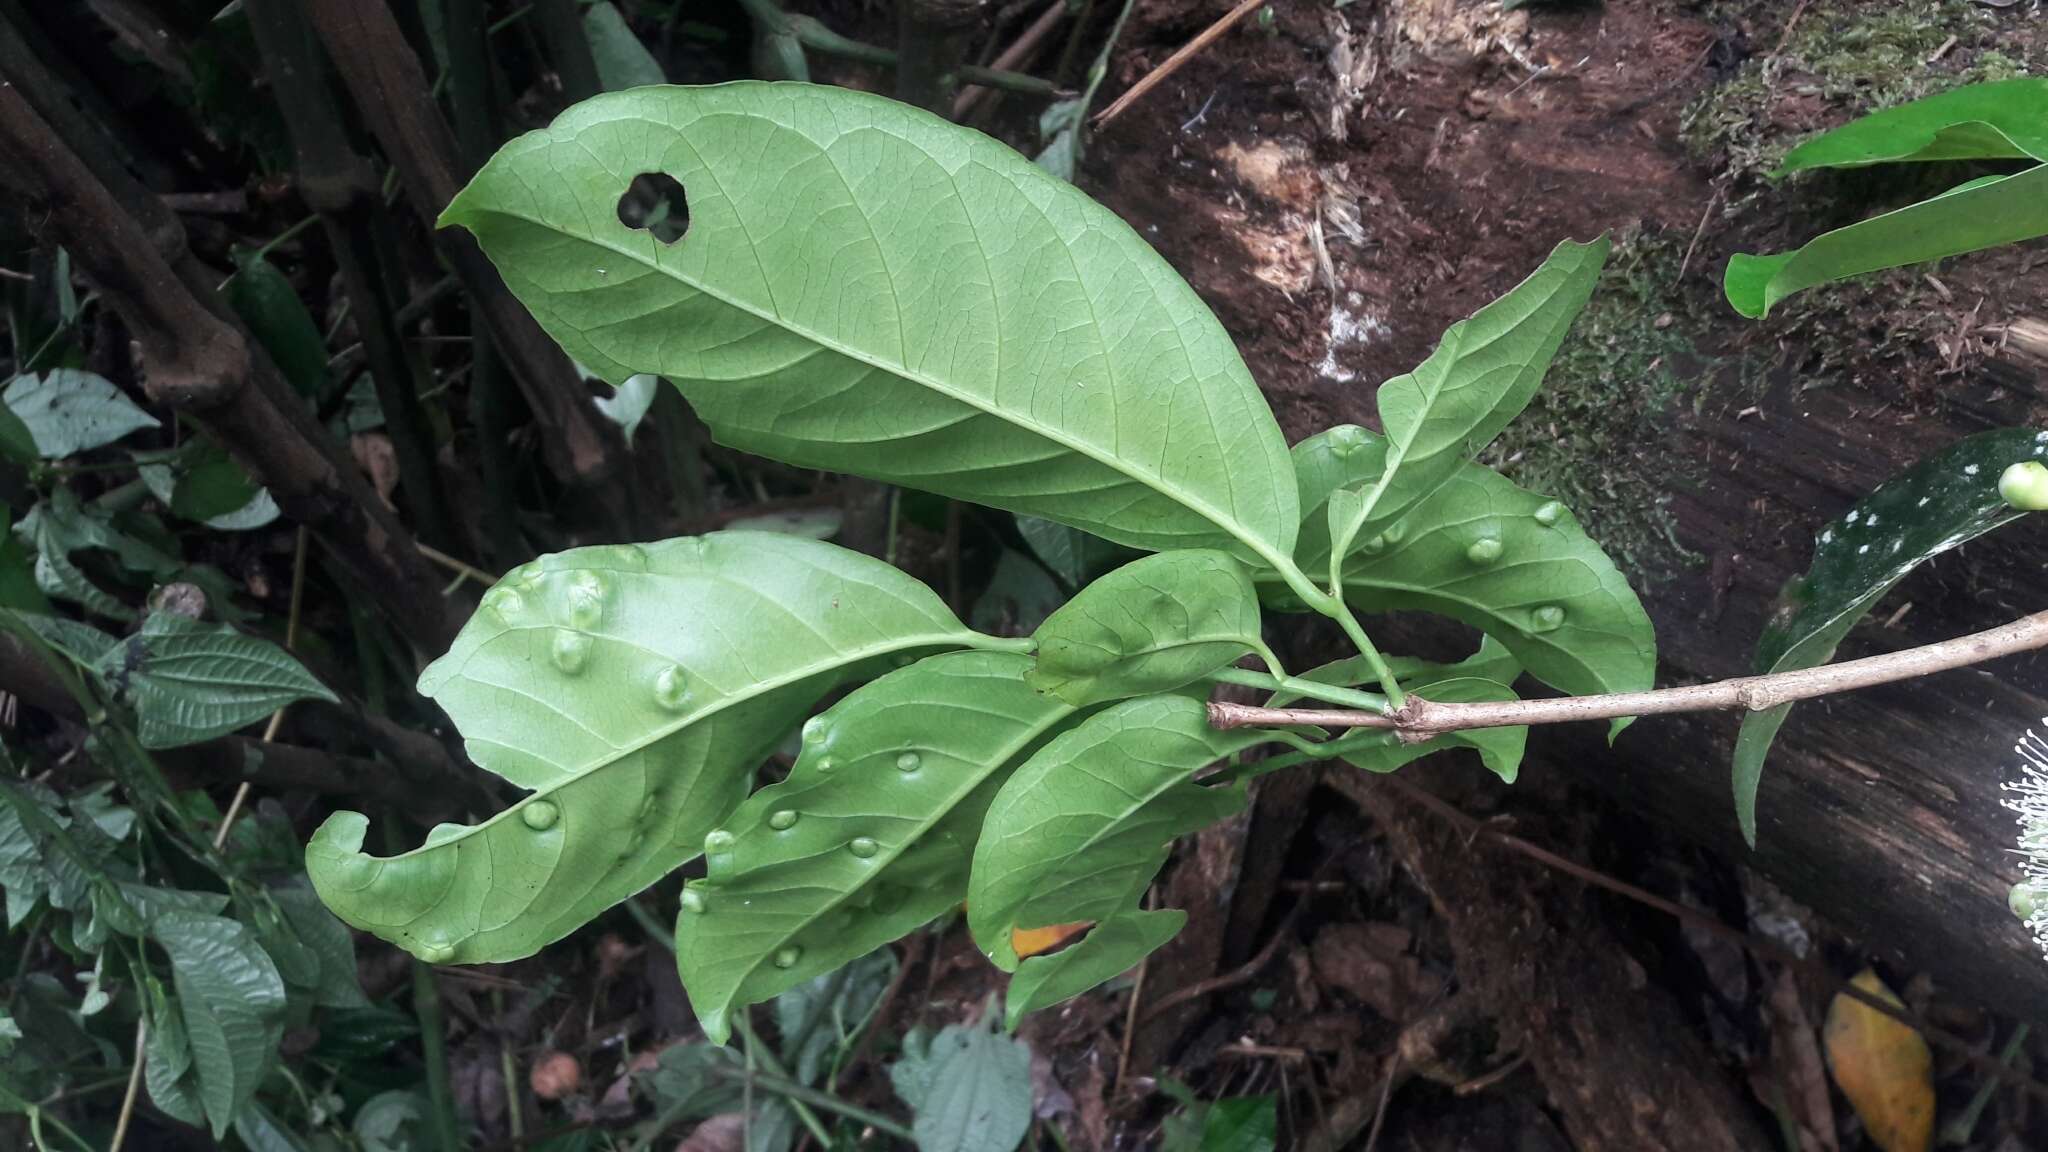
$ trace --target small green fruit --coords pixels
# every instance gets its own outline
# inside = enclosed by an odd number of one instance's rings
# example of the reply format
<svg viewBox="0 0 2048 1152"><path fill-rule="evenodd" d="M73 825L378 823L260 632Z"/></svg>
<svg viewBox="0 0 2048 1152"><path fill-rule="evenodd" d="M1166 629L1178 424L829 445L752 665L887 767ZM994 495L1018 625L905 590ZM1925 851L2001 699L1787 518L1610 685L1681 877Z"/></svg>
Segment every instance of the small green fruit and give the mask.
<svg viewBox="0 0 2048 1152"><path fill-rule="evenodd" d="M2011 506L2022 511L2048 511L2048 467L2037 461L2028 460L2011 465L2001 475L1998 486L2001 497Z"/></svg>
<svg viewBox="0 0 2048 1152"><path fill-rule="evenodd" d="M2041 905L2042 891L2030 881L2024 881L2011 887L2008 900L2009 909L2021 921L2031 921Z"/></svg>

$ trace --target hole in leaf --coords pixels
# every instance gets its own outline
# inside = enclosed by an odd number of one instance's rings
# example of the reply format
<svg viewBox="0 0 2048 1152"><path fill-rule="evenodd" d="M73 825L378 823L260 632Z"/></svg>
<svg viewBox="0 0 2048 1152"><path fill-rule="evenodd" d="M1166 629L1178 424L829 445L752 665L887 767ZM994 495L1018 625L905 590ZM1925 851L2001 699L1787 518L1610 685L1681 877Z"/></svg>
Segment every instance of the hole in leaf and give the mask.
<svg viewBox="0 0 2048 1152"><path fill-rule="evenodd" d="M617 204L617 217L627 228L647 230L664 244L673 244L682 238L688 229L690 219L686 193L680 182L665 173L647 172L635 177Z"/></svg>

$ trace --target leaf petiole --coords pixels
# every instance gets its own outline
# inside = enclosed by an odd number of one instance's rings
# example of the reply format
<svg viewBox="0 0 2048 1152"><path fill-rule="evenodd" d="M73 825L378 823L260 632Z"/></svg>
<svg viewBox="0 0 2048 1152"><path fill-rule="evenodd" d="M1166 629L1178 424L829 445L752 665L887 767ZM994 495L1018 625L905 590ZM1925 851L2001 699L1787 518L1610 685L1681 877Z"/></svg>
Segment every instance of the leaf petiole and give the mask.
<svg viewBox="0 0 2048 1152"><path fill-rule="evenodd" d="M1385 696L1352 688L1304 680L1292 676L1264 673L1249 669L1226 668L1210 674L1209 679L1215 682L1233 684L1354 707L1366 710L1389 711L1389 704Z"/></svg>

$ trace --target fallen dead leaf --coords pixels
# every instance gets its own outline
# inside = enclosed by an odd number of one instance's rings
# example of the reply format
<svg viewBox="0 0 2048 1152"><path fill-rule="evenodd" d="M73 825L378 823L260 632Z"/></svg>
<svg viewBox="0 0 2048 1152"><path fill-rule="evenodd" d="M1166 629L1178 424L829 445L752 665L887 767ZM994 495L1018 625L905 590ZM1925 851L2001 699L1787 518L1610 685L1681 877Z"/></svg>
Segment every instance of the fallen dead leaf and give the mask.
<svg viewBox="0 0 2048 1152"><path fill-rule="evenodd" d="M1012 946L1019 957L1029 957L1049 952L1091 927L1092 920L1030 929L1012 929Z"/></svg>
<svg viewBox="0 0 2048 1152"><path fill-rule="evenodd" d="M1834 1079L1854 1108L1874 1143L1885 1152L1925 1152L1931 1145L1936 1113L1931 1054L1924 1038L1912 1028L1847 995L1838 993L1831 1003L1824 1028L1825 1050ZM1894 1005L1904 1005L1873 971L1867 968L1852 979L1851 985Z"/></svg>

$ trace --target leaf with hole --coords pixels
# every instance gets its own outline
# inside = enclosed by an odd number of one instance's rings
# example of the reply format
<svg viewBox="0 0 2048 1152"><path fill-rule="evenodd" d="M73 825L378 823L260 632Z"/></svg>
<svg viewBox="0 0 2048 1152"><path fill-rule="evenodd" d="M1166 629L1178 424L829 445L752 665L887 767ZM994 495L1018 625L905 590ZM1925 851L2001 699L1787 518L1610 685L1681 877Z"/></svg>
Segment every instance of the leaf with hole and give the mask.
<svg viewBox="0 0 2048 1152"><path fill-rule="evenodd" d="M802 466L844 471L1058 521L1146 550L1211 546L1285 566L1298 519L1284 439L1229 337L1192 289L1120 219L998 142L925 112L866 93L798 84L737 83L705 88L659 87L596 97L503 148L445 210L441 222L470 228L516 294L574 357L614 382L645 371L676 381L721 443ZM672 245L621 222L618 209L637 173L678 181L687 199L688 230Z"/></svg>
<svg viewBox="0 0 2048 1152"><path fill-rule="evenodd" d="M1185 924L1187 913L1178 909L1130 909L1093 926L1083 938L1054 953L1023 957L1006 992L1006 1025L1013 1030L1028 1013L1052 1007L1103 984L1130 969L1173 938Z"/></svg>
<svg viewBox="0 0 2048 1152"><path fill-rule="evenodd" d="M1886 481L1818 535L1808 572L1787 582L1757 644L1753 667L1761 674L1816 667L1829 661L1841 640L1897 582L1925 561L2022 516L1999 494L1999 475L2013 462L2048 459L2048 431L2014 428L1988 431L1959 441ZM1745 839L1754 847L1757 833L1757 793L1764 761L1792 706L1786 704L1744 716L1734 753L1733 784L1737 814Z"/></svg>
<svg viewBox="0 0 2048 1152"><path fill-rule="evenodd" d="M1235 814L1245 803L1242 789L1195 785L1191 776L1210 763L1271 736L1254 731L1216 731L1208 725L1205 703L1185 696L1152 696L1114 704L1050 741L1015 772L992 800L973 856L967 905L969 926L977 945L1000 967L1015 972L1019 962L1011 943L1015 930L1086 920L1101 922L1135 910L1144 890L1166 859L1172 839Z"/></svg>
<svg viewBox="0 0 2048 1152"><path fill-rule="evenodd" d="M1382 471L1357 488L1358 500L1331 495L1333 547L1345 555L1359 534L1381 531L1450 479L1519 415L1536 393L1554 355L1591 294L1611 246L1605 235L1588 244L1561 242L1538 269L1509 292L1446 330L1434 352L1412 372L1382 383L1375 398L1385 432Z"/></svg>
<svg viewBox="0 0 2048 1152"><path fill-rule="evenodd" d="M1016 766L1074 713L1071 705L1033 691L1024 680L1030 657L1008 653L964 652L934 655L863 686L805 725L801 751L786 780L756 792L722 824L718 850L706 856L707 876L686 887L676 934L678 969L706 1035L723 1043L732 1011L768 999L885 945L958 905L967 894L969 866L987 805Z"/></svg>
<svg viewBox="0 0 2048 1152"><path fill-rule="evenodd" d="M1889 162L2029 159L2048 162L2048 78L2023 77L1968 85L1866 115L1807 141L1788 153L1774 175L1822 167L1856 167Z"/></svg>
<svg viewBox="0 0 2048 1152"><path fill-rule="evenodd" d="M1078 706L1179 688L1263 648L1257 590L1247 569L1224 552L1185 549L1139 559L1095 581L1054 612L1034 632L1038 658L1027 678L1033 687Z"/></svg>
<svg viewBox="0 0 2048 1152"><path fill-rule="evenodd" d="M333 702L337 698L284 650L265 640L240 633L225 624L208 624L168 613L151 612L138 632L102 655L94 669L116 699L135 710L138 736L146 748L161 749L201 742L251 724L296 701L312 698Z"/></svg>
<svg viewBox="0 0 2048 1152"><path fill-rule="evenodd" d="M97 374L73 368L56 368L42 374L17 376L0 395L6 406L28 430L41 457L54 461L107 445L137 430L159 427L159 422L129 399L114 384Z"/></svg>
<svg viewBox="0 0 2048 1152"><path fill-rule="evenodd" d="M967 630L929 589L879 560L820 542L764 533L728 532L651 544L588 547L544 557L511 572L492 589L449 651L421 675L420 690L440 703L463 733L470 758L530 794L479 825L439 825L419 849L384 859L361 853L367 818L347 811L328 818L306 848L308 872L322 899L345 921L436 963L505 961L529 955L697 855L750 789L752 770L816 701L837 686L940 649L1007 645Z"/></svg>

